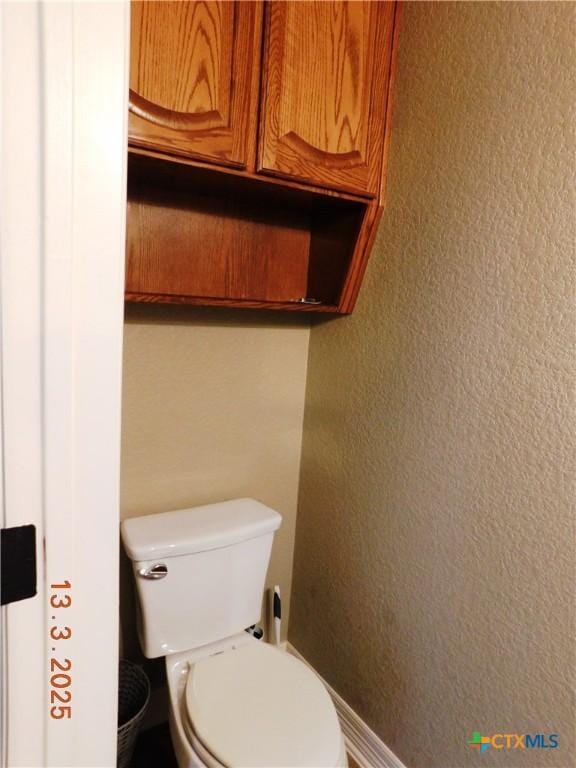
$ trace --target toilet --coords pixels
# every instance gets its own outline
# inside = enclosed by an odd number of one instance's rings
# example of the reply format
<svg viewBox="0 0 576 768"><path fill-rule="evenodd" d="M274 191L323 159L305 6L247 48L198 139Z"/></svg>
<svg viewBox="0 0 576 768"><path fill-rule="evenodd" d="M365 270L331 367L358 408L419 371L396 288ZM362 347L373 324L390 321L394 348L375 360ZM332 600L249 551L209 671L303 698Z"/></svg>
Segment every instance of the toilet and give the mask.
<svg viewBox="0 0 576 768"><path fill-rule="evenodd" d="M346 768L347 762L344 740L332 700L319 678L298 659L244 631L260 620L263 593L274 533L282 523L280 514L252 498L231 501L128 519L121 526L123 546L132 563L138 598L138 630L141 647L147 658L165 657L170 703L169 719L173 745L180 768Z"/></svg>

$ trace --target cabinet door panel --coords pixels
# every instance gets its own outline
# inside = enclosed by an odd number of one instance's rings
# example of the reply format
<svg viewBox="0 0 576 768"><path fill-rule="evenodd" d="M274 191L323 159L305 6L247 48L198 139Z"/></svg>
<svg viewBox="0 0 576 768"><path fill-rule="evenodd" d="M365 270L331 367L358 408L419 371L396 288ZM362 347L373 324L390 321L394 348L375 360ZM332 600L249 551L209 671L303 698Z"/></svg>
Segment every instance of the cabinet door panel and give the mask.
<svg viewBox="0 0 576 768"><path fill-rule="evenodd" d="M285 2L274 1L270 3L266 20L262 126L259 153L259 171L306 181L332 188L376 196L379 190L395 3L339 0L317 0L304 2L289 0Z"/></svg>
<svg viewBox="0 0 576 768"><path fill-rule="evenodd" d="M157 2L132 2L129 141L132 145L199 158L230 166L245 167L254 164L262 9L261 2L241 2L186 0L167 2L162 0Z"/></svg>

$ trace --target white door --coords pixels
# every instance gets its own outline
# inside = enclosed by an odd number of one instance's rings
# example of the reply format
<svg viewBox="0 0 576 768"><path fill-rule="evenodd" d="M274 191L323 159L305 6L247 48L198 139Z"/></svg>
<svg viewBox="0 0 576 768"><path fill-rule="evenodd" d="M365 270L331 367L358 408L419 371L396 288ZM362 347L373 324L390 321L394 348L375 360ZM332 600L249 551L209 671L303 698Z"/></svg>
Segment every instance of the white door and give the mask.
<svg viewBox="0 0 576 768"><path fill-rule="evenodd" d="M118 640L118 561L120 409L126 182L126 136L129 6L124 2L0 2L0 451L1 527L36 526L37 596L1 608L1 709L2 765L9 768L115 766Z"/></svg>

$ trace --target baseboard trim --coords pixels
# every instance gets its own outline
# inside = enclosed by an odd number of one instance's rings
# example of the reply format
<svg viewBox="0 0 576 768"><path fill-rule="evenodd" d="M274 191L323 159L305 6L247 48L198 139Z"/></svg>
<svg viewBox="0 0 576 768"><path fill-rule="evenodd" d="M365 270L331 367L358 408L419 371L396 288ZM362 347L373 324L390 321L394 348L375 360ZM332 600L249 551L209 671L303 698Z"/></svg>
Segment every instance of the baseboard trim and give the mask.
<svg viewBox="0 0 576 768"><path fill-rule="evenodd" d="M379 738L344 700L316 671L312 665L287 641L285 648L287 652L296 657L313 670L322 681L332 698L340 721L348 752L361 768L407 768L397 756Z"/></svg>

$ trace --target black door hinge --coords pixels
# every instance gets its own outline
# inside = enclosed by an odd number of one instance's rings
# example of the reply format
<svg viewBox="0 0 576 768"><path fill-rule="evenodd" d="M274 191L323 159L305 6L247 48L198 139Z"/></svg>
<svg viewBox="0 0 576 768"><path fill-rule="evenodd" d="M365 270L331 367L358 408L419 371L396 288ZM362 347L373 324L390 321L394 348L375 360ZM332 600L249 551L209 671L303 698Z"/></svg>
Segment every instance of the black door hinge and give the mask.
<svg viewBox="0 0 576 768"><path fill-rule="evenodd" d="M1 529L0 534L0 604L3 605L30 598L36 595L37 589L36 556L36 529L34 525L26 525Z"/></svg>

